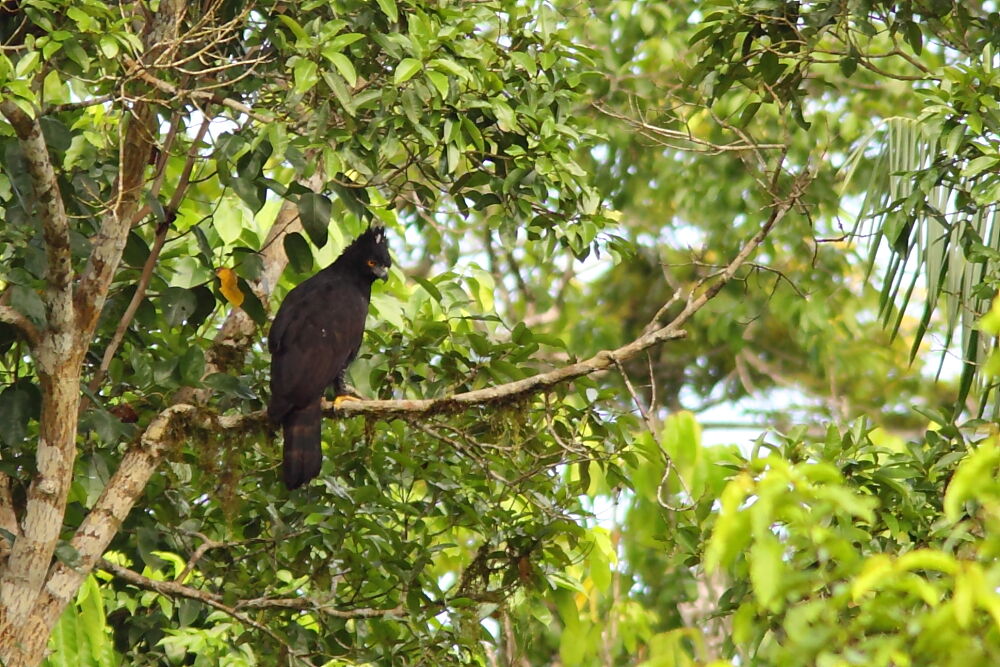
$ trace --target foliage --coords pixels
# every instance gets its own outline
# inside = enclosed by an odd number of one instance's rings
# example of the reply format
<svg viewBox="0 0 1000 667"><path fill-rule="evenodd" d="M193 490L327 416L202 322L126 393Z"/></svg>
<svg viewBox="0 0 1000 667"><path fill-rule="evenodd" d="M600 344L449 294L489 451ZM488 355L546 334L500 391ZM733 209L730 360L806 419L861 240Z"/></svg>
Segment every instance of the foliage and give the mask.
<svg viewBox="0 0 1000 667"><path fill-rule="evenodd" d="M982 420L998 370L996 289L997 15L989 3L741 0L663 3L413 2L334 0L185 3L175 30L153 40L151 27L176 4L22 1L0 22L0 95L39 123L67 214L71 270L85 276L117 207L143 105L154 115L136 212L85 357L72 479L52 566L89 573L51 634L49 664L349 664L782 665L995 664L1000 657L996 428ZM373 296L368 333L350 379L366 397L415 401L493 389L627 345L710 289L749 240L780 209L754 256L684 325L688 335L539 391L512 392L426 411L327 415L321 480L290 494L278 482L279 443L260 418L267 387L266 327L277 302L373 221L388 226L397 267ZM32 336L53 322L50 231L27 149L8 108L0 128L0 491L0 572L39 474L45 381ZM132 492L114 475L142 455L163 458L108 544L90 560L76 548L84 521L103 512L107 494ZM708 445L709 409L759 405L748 427L763 433L751 444ZM926 359L929 341L962 349L962 374Z"/></svg>
<svg viewBox="0 0 1000 667"><path fill-rule="evenodd" d="M95 576L90 574L81 588L75 603L67 607L53 633L50 642L52 654L45 662L46 667L58 667L76 665L91 667L109 667L120 664L120 656L116 656L106 618L106 610L101 589Z"/></svg>

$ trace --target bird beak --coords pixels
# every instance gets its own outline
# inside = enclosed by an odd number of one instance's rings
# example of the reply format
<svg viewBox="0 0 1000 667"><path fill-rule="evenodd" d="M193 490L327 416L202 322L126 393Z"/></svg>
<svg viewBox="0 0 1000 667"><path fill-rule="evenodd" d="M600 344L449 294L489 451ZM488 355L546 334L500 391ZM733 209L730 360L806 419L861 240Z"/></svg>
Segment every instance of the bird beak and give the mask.
<svg viewBox="0 0 1000 667"><path fill-rule="evenodd" d="M388 268L382 265L378 265L373 267L373 271L377 278L384 280L386 280L388 275Z"/></svg>

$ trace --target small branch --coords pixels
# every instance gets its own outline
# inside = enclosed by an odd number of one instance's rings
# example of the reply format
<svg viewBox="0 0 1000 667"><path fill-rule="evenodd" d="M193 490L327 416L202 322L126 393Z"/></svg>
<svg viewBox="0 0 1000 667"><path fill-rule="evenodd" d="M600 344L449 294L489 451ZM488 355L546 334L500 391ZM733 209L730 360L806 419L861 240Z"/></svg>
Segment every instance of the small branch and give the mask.
<svg viewBox="0 0 1000 667"><path fill-rule="evenodd" d="M342 414L351 415L363 414L385 418L407 415L456 412L469 407L516 399L526 395L541 393L553 387L580 377L609 369L618 361L629 360L649 348L670 340L677 340L686 337L686 333L672 323L641 336L635 340L617 349L600 351L589 359L519 380L487 388L435 398L411 400L368 400L344 402L335 409L328 403L324 403L324 413L335 415ZM222 426L233 417L222 417L219 421ZM244 418L258 418L253 413Z"/></svg>
<svg viewBox="0 0 1000 667"><path fill-rule="evenodd" d="M101 558L99 564L100 568L129 583L141 588L174 598L181 597L196 600L227 614L244 624L266 633L287 650L291 654L301 657L283 638L267 626L254 620L247 615L223 603L220 596L169 581L157 581Z"/></svg>
<svg viewBox="0 0 1000 667"><path fill-rule="evenodd" d="M748 241L737 255L718 276L716 280L696 299L691 295L685 308L668 326L681 326L721 290L735 275L738 270L763 241L774 226L795 206L811 179L808 175L803 175L795 183L789 196L775 203L767 220L754 236ZM661 308L644 330L653 332L659 326L658 321L665 313L665 308ZM776 170L775 179L780 171Z"/></svg>
<svg viewBox="0 0 1000 667"><path fill-rule="evenodd" d="M33 323L26 317L18 311L8 306L0 305L0 322L5 322L15 327L24 337L30 346L33 350L40 342L40 333Z"/></svg>
<svg viewBox="0 0 1000 667"><path fill-rule="evenodd" d="M274 118L257 113L250 107L240 101L224 97L216 93L205 90L186 90L156 77L144 69L142 65L126 56L125 62L139 78L162 92L179 99L189 98L209 101L237 111L263 124L269 124L274 122Z"/></svg>
<svg viewBox="0 0 1000 667"><path fill-rule="evenodd" d="M281 609L319 612L332 617L342 619L380 618L403 614L404 610L401 606L385 609L362 608L347 610L336 609L323 603L306 597L280 598L261 597L237 601L231 606L223 604L223 596L171 581L154 580L102 558L98 563L99 568L135 586L174 598L181 597L199 601L222 611L258 629L268 631L271 636L277 638L264 627L241 613L239 609Z"/></svg>
<svg viewBox="0 0 1000 667"><path fill-rule="evenodd" d="M164 245L173 220L169 219L160 223L157 228L152 246L144 264L136 289L104 353L99 369L89 384L89 389L94 393L102 382L113 359L147 291L157 261ZM206 116L189 150L188 156L172 197L167 207L168 215L172 217L182 201L188 187L193 166L198 154L197 148L207 131L211 120ZM165 150L170 148L166 145Z"/></svg>
<svg viewBox="0 0 1000 667"><path fill-rule="evenodd" d="M675 470L672 458L668 454L660 441L660 437L649 411L645 407L634 388L627 373L622 365L616 362L617 369L624 381L627 390L636 405L653 440L664 461L664 470L657 491L657 499L660 505L669 511L678 512L686 511L694 507L696 500L692 498L686 482L678 470L676 476L682 491L692 501L688 504L680 506L674 505L664 498L664 490L669 479L670 473Z"/></svg>
<svg viewBox="0 0 1000 667"><path fill-rule="evenodd" d="M206 552L212 549L222 547L222 543L217 542L208 538L198 532L198 536L202 538L203 542L196 549L187 561L183 570L176 578L178 582L183 583L189 573L193 571L197 563Z"/></svg>
<svg viewBox="0 0 1000 667"><path fill-rule="evenodd" d="M715 154L727 152L737 152L763 150L782 150L787 147L782 144L750 144L746 143L716 144L696 137L689 133L656 126L619 113L597 103L591 105L601 113L618 120L622 120L650 137L662 138L686 142L703 147L700 152Z"/></svg>
<svg viewBox="0 0 1000 667"><path fill-rule="evenodd" d="M74 102L51 105L46 105L42 111L42 115L49 115L69 111L79 110L80 109L104 104L117 98L115 94L106 94L95 98Z"/></svg>
<svg viewBox="0 0 1000 667"><path fill-rule="evenodd" d="M89 343L107 296L107 292L119 264L136 213L149 159L157 131L155 114L147 104L137 104L131 109L124 135L120 140L118 176L112 205L102 216L100 230L91 239L92 248L87 264L79 281L74 300L79 325L77 333L80 345L86 347Z"/></svg>
<svg viewBox="0 0 1000 667"><path fill-rule="evenodd" d="M110 341L105 349L99 368L89 385L90 391L95 392L100 385L136 313L144 298L156 264L170 228L170 222L164 221L158 225L150 252L146 259L135 291Z"/></svg>
<svg viewBox="0 0 1000 667"><path fill-rule="evenodd" d="M624 382L625 386L650 433L655 440L658 437L657 432L657 427L652 420L650 412L645 406L638 395L628 375L620 361L616 360L615 365Z"/></svg>

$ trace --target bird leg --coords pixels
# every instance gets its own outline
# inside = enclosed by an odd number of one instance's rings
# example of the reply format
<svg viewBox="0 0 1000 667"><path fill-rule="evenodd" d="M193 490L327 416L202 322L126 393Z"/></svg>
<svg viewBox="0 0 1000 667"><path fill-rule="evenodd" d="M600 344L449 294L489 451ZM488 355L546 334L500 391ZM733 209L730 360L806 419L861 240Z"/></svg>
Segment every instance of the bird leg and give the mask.
<svg viewBox="0 0 1000 667"><path fill-rule="evenodd" d="M344 402L354 400L354 401L365 400L354 387L347 383L345 379L346 369L336 377L333 385L334 395L335 397L333 401L335 408Z"/></svg>

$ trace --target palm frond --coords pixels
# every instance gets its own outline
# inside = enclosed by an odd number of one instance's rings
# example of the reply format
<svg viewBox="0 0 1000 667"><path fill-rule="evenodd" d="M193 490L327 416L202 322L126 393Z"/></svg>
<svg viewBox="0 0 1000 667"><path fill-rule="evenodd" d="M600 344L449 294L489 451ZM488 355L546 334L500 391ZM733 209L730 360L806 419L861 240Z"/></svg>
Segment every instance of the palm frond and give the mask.
<svg viewBox="0 0 1000 667"><path fill-rule="evenodd" d="M955 414L959 413L973 388L977 391L981 416L990 390L977 373L994 345L974 328L980 316L989 308L994 291L987 282L1000 266L1000 210L995 202L969 207L967 194L974 189L976 174L956 173L946 150L940 148L937 133L919 120L899 117L887 119L858 145L843 167L845 188L855 180L862 164L872 163L871 178L864 194L852 232L856 238L868 238L867 276L871 276L879 258L884 258L879 317L894 337L898 334L905 314L919 305L911 302L921 278L926 289L922 299L923 307L912 340L911 360L915 358L932 323L939 323L945 338L938 375L955 340L961 342L962 370ZM994 396L994 411L1000 407L1000 397Z"/></svg>

